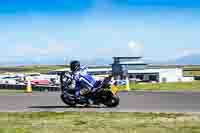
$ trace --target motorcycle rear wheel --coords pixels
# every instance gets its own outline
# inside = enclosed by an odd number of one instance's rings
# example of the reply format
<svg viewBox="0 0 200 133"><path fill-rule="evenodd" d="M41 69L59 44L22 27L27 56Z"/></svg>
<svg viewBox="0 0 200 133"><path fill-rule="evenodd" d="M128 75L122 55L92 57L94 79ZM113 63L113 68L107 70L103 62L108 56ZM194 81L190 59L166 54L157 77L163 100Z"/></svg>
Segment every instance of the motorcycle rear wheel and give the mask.
<svg viewBox="0 0 200 133"><path fill-rule="evenodd" d="M64 96L64 94L61 94L60 96L62 101L66 104L73 107L76 106L76 102L75 101L71 101Z"/></svg>

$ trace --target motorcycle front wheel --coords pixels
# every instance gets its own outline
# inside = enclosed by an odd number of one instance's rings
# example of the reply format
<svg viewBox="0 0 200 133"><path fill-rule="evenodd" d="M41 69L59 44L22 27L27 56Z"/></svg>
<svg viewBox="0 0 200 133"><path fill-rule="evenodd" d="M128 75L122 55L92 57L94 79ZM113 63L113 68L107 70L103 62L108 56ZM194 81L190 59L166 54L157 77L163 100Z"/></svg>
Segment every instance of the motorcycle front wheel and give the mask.
<svg viewBox="0 0 200 133"><path fill-rule="evenodd" d="M103 103L108 107L117 107L119 104L120 99L118 95L112 95L110 94L107 98L105 102Z"/></svg>

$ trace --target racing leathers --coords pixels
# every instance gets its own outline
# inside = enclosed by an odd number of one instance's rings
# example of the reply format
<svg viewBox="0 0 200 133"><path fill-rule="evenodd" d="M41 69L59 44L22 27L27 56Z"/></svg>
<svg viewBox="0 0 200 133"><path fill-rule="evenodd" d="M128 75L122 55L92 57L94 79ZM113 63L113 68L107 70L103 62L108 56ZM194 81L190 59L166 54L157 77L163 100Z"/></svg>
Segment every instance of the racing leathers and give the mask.
<svg viewBox="0 0 200 133"><path fill-rule="evenodd" d="M96 81L92 76L88 74L87 69L85 66L82 66L80 70L81 71L77 71L72 73L72 77L76 82L75 89L75 93L76 97L80 97L78 96L83 95L87 93L91 92L95 85Z"/></svg>

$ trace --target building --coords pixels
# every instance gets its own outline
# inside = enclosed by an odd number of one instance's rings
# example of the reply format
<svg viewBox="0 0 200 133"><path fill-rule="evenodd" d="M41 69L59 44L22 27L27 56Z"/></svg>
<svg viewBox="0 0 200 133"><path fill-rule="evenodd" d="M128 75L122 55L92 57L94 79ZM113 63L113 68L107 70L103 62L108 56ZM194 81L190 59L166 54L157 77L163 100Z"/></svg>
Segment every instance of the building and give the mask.
<svg viewBox="0 0 200 133"><path fill-rule="evenodd" d="M141 60L143 58L141 57L113 57L113 61L112 68L113 76L118 79L124 79L127 75L131 81L132 80L147 82L175 82L182 81L183 77L183 71L181 67L177 68L178 67L170 68L165 68L149 67L149 64L145 63Z"/></svg>
<svg viewBox="0 0 200 133"><path fill-rule="evenodd" d="M159 67L151 65L142 61L142 57L113 57L113 63L109 66L93 67L89 67L88 72L96 77L98 77L110 75L112 74L113 75L115 79L120 79L122 80L126 78L127 77L131 80L137 81L140 82L158 82L156 83L165 82L178 82L182 81L184 82L188 81L192 81L193 79L186 77L183 76L183 69L181 66L165 67ZM50 71L51 75L53 73L59 73L63 71L69 71L69 68L65 68L67 69L63 69L52 71Z"/></svg>
<svg viewBox="0 0 200 133"><path fill-rule="evenodd" d="M143 70L147 69L147 64L142 61L141 60L142 57L113 57L112 72L113 76L118 79L123 79L130 74L130 70Z"/></svg>
<svg viewBox="0 0 200 133"><path fill-rule="evenodd" d="M134 81L134 79L138 81L153 82L178 82L183 80L183 72L181 68L176 68L172 69L173 68L169 69L152 69L136 70L128 70L129 79L133 79Z"/></svg>

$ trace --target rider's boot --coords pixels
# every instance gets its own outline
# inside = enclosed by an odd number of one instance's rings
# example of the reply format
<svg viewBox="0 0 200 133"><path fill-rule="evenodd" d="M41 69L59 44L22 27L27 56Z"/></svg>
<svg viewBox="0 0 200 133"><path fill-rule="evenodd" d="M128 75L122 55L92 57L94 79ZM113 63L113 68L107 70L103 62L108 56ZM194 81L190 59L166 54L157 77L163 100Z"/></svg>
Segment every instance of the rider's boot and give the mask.
<svg viewBox="0 0 200 133"><path fill-rule="evenodd" d="M88 101L90 105L94 104L93 100L92 99L88 99Z"/></svg>

